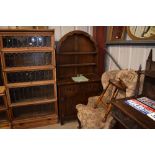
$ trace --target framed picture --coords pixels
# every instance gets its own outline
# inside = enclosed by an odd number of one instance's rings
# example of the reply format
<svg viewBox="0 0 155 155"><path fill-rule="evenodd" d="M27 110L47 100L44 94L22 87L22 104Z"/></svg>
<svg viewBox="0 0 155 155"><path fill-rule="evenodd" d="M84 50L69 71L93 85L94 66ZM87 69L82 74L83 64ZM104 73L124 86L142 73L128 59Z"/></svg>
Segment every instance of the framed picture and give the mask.
<svg viewBox="0 0 155 155"><path fill-rule="evenodd" d="M125 35L126 27L124 26L110 26L109 28L108 26L107 40L107 41L111 41L124 40L125 39Z"/></svg>

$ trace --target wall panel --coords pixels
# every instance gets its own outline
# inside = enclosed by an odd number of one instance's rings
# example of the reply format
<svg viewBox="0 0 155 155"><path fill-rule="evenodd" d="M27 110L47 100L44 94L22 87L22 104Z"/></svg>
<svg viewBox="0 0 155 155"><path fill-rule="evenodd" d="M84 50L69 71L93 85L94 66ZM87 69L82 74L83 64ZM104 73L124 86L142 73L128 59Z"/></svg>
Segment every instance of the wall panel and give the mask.
<svg viewBox="0 0 155 155"><path fill-rule="evenodd" d="M119 49L120 53L119 51L120 55L119 60L118 62L121 67L127 69L130 67L129 64L131 60L129 59L130 55L129 57L130 53L130 48L127 48L127 46L119 46Z"/></svg>
<svg viewBox="0 0 155 155"><path fill-rule="evenodd" d="M112 46L108 48L108 52L114 57L120 66L124 69L128 68L129 69L139 70L138 69L141 64L143 70L145 69L146 61L148 56L151 49L153 49L153 59L155 62L155 47L151 46L147 47L149 46ZM109 60L108 61L109 57L106 61L106 70L111 70L118 69L114 63L113 63L111 59Z"/></svg>
<svg viewBox="0 0 155 155"><path fill-rule="evenodd" d="M134 47L133 49L132 47L131 59L130 64L130 68L135 70L139 70L138 69L141 63L143 69L144 67L144 61L142 60L147 59L143 57L145 57L145 48L139 47Z"/></svg>
<svg viewBox="0 0 155 155"><path fill-rule="evenodd" d="M118 62L119 62L119 56L120 50L119 52L119 47L115 46L113 48L112 46L110 53L114 59ZM113 70L117 69L117 67L114 62L110 59L109 64L110 62L109 66L109 70ZM114 51L116 52L113 52Z"/></svg>
<svg viewBox="0 0 155 155"><path fill-rule="evenodd" d="M93 33L93 27L91 26L49 26L49 29L55 29L55 40L57 41L63 36L67 33L74 30L81 30L86 32L92 35Z"/></svg>
<svg viewBox="0 0 155 155"><path fill-rule="evenodd" d="M49 29L54 29L55 31L55 39L56 41L60 39L58 38L61 38L62 34L61 33L61 27L59 26L50 26Z"/></svg>
<svg viewBox="0 0 155 155"><path fill-rule="evenodd" d="M61 36L63 36L69 32L75 30L75 27L73 26L62 26L60 27L61 31Z"/></svg>

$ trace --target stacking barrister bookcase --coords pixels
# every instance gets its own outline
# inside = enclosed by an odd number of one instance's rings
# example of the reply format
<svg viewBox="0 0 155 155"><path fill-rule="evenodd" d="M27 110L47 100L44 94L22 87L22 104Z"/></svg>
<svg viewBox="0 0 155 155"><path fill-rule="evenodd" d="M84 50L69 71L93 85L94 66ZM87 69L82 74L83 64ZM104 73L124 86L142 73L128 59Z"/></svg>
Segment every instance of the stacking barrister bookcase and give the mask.
<svg viewBox="0 0 155 155"><path fill-rule="evenodd" d="M1 59L3 76L4 84L6 87L6 91L9 108L9 112L11 117L11 123L13 128L30 128L39 126L44 125L48 125L57 122L57 104L56 81L55 56L54 43L54 30L0 30L0 43Z"/></svg>

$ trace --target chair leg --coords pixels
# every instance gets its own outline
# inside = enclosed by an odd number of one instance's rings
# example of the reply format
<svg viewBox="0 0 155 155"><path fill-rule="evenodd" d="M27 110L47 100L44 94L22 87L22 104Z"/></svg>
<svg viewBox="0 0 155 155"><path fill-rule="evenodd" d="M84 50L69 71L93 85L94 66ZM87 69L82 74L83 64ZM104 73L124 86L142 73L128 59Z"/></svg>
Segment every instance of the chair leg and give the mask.
<svg viewBox="0 0 155 155"><path fill-rule="evenodd" d="M78 127L76 128L81 129L82 128L80 120L77 118L78 122Z"/></svg>
<svg viewBox="0 0 155 155"><path fill-rule="evenodd" d="M108 108L104 117L103 122L106 122L108 116L111 110L112 106L111 103Z"/></svg>

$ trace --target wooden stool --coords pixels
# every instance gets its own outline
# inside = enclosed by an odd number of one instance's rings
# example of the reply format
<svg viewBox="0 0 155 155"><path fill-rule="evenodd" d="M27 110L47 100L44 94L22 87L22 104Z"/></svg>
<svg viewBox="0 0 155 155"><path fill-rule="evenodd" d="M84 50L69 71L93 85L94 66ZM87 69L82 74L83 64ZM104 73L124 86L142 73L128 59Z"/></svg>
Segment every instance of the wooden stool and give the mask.
<svg viewBox="0 0 155 155"><path fill-rule="evenodd" d="M111 96L110 101L111 102L111 101L116 99L117 96L119 91L123 91L126 92L126 87L124 83L123 84L123 80L122 82L120 78L120 81L117 81L113 79L114 80L109 80L109 83L105 90L106 91L102 91L104 92L102 93L97 101L97 104L100 104L98 103L103 102L102 99L103 97L110 85L114 86L114 89ZM107 108L105 116L103 122L105 122L106 121L108 116L110 112L112 107L111 103L105 104L107 105Z"/></svg>
<svg viewBox="0 0 155 155"><path fill-rule="evenodd" d="M6 94L6 90L5 86L0 86L0 97L2 97L4 104L4 106L0 106L0 112L2 112L6 111L8 118L8 122L5 122L3 126L5 127L3 128L7 128L12 126L11 123L11 118L8 107L9 107L7 101Z"/></svg>

